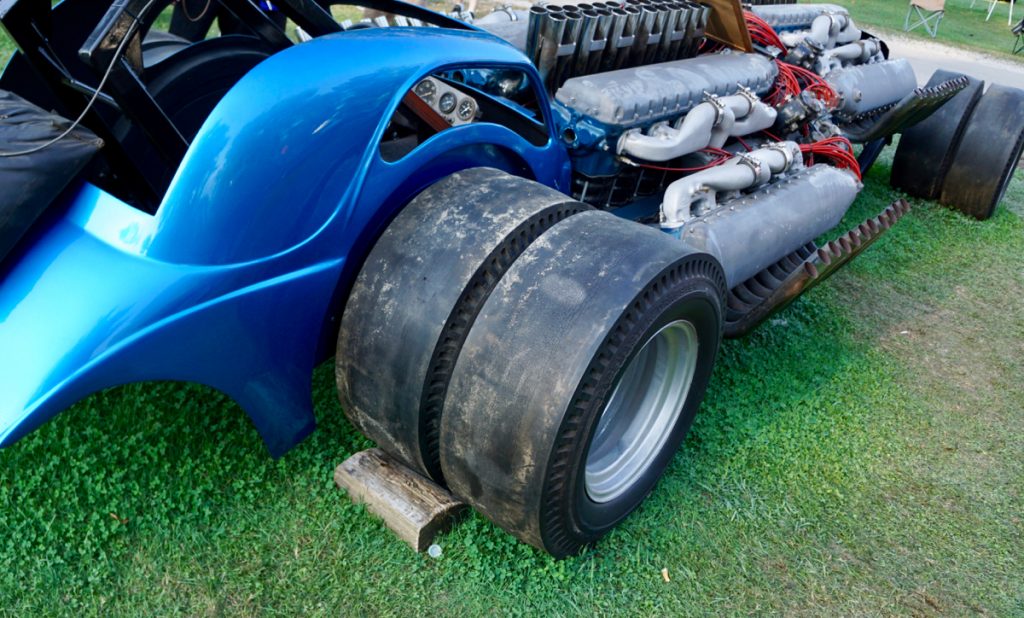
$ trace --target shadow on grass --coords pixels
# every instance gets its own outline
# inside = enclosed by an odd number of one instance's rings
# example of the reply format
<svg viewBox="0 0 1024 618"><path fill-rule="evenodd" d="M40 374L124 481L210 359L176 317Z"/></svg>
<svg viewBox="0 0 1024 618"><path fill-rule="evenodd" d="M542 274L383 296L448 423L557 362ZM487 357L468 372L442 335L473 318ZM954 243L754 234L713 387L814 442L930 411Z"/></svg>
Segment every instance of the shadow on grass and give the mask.
<svg viewBox="0 0 1024 618"><path fill-rule="evenodd" d="M168 383L133 385L96 394L0 455L0 598L11 613L43 615L110 609L118 613L255 614L270 609L284 613L411 613L408 609L447 614L516 611L562 613L630 607L639 612L695 612L730 589L720 608L806 609L818 593L834 608L879 609L902 566L872 567L864 556L885 547L837 548L836 540L856 538L862 521L886 510L877 485L881 469L905 454L885 451L904 414L921 407L896 379L907 359L886 358L877 345L911 312L954 302L946 281L969 277L971 249L991 240L1005 247L1021 223L1008 212L987 227L928 205L911 214L845 271L810 293L746 339L724 343L707 397L689 438L649 501L605 540L580 556L559 563L519 543L474 513L441 539L445 559L436 561L413 554L359 507L351 505L330 479L336 463L370 444L346 422L336 400L330 363L317 368L312 381L320 429L278 462L270 459L244 413L224 396L203 387ZM878 212L895 196L885 183L885 166L872 173L868 187L839 230ZM872 297L844 298L844 294L885 283L906 296L899 306L872 308ZM917 535L911 524L895 519L878 523L891 534ZM666 587L658 574L664 566L682 583ZM867 606L851 601L851 577ZM1010 198L1021 199L1019 179Z"/></svg>

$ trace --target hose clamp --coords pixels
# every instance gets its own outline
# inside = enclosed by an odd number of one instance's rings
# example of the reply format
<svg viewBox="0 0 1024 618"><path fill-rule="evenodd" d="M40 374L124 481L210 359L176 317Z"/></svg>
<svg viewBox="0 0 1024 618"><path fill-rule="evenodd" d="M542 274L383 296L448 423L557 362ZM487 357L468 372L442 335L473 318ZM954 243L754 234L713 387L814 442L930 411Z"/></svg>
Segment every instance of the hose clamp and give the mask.
<svg viewBox="0 0 1024 618"><path fill-rule="evenodd" d="M738 90L737 94L748 100L751 110L755 109L757 104L761 103L761 99L756 94L753 90L743 84L737 83Z"/></svg>
<svg viewBox="0 0 1024 618"><path fill-rule="evenodd" d="M738 164L744 165L751 169L754 175L756 183L761 178L762 170L762 162L758 159L746 153L739 153L735 158Z"/></svg>
<svg viewBox="0 0 1024 618"><path fill-rule="evenodd" d="M713 125L717 126L721 121L725 113L725 105L717 95L704 91L703 96L703 102L709 103L715 109L715 117Z"/></svg>
<svg viewBox="0 0 1024 618"><path fill-rule="evenodd" d="M837 13L833 11L828 11L822 14L830 20L828 31L831 39L833 29L837 24L837 18L836 20Z"/></svg>
<svg viewBox="0 0 1024 618"><path fill-rule="evenodd" d="M783 142L773 142L764 146L764 149L778 151L783 155L785 162L784 169L788 169L792 166L794 159L794 152Z"/></svg>

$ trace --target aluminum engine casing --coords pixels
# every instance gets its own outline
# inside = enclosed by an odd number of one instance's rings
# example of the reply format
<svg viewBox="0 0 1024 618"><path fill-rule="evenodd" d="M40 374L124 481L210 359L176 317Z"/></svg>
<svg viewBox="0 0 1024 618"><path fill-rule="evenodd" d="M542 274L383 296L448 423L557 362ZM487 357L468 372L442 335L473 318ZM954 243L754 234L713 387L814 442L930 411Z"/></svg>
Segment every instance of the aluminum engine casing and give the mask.
<svg viewBox="0 0 1024 618"><path fill-rule="evenodd" d="M624 129L678 118L702 101L706 92L722 96L736 93L742 85L762 95L769 90L777 75L777 67L771 60L759 54L723 53L602 73L570 79L555 93L556 100L591 120L610 126Z"/></svg>
<svg viewBox="0 0 1024 618"><path fill-rule="evenodd" d="M722 263L728 286L733 288L788 254L836 226L856 198L861 185L851 173L829 165L819 164L797 171L748 193L719 202L718 207L687 222L681 232L681 239L694 249L714 255Z"/></svg>
<svg viewBox="0 0 1024 618"><path fill-rule="evenodd" d="M899 101L914 90L918 84L912 67L906 59L901 58L876 63L856 66L835 70L825 76L826 80L839 96L840 103L834 114L841 120L851 120L863 114L870 114L885 109Z"/></svg>
<svg viewBox="0 0 1024 618"><path fill-rule="evenodd" d="M559 131L569 145L575 171L588 176L605 176L615 174L620 167L615 158L615 143L624 131L637 127L646 128L658 122L672 122L682 117L704 99L706 93L722 96L735 94L744 86L762 96L770 90L778 73L773 61L759 54L722 53L572 78L556 92L554 108Z"/></svg>
<svg viewBox="0 0 1024 618"><path fill-rule="evenodd" d="M847 9L835 4L826 4L759 5L751 7L751 11L770 25L777 31L800 30L809 28L816 18L825 14L839 14L848 15Z"/></svg>

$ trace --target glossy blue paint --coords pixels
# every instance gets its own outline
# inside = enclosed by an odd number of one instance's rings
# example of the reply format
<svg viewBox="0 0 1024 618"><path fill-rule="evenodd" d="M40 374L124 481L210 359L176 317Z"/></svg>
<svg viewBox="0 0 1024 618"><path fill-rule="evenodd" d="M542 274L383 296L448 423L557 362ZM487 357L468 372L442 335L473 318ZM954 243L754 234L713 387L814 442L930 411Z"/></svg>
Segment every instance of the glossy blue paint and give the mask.
<svg viewBox="0 0 1024 618"><path fill-rule="evenodd" d="M207 120L189 150L155 217L141 213L88 183L67 192L60 212L11 265L0 282L0 444L7 446L81 398L105 387L145 380L181 380L206 384L229 394L248 413L275 457L293 446L314 428L309 379L314 365L330 355L342 301L366 254L387 223L412 196L445 175L472 166L489 165L534 178L566 192L569 186L569 160L558 139L536 148L506 127L481 122L442 131L397 163L383 162L377 148L386 123L405 92L427 73L458 67L516 67L540 83L529 61L512 47L483 32L390 28L360 30L326 37L283 51L258 66L229 92ZM542 105L549 130L551 113Z"/></svg>

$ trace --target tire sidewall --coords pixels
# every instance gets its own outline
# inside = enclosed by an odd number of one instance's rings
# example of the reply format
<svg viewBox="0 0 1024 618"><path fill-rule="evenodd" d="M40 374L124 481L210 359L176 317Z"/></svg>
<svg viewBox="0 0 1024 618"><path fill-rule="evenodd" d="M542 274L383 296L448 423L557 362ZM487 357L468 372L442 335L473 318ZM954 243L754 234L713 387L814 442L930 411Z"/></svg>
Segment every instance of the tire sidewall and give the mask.
<svg viewBox="0 0 1024 618"><path fill-rule="evenodd" d="M666 295L670 300L665 305L648 307L625 337L626 344L609 360L615 371L608 371L612 378L600 384L598 396L591 399L586 411L584 429L572 447L571 468L577 472L571 477L560 509L570 524L568 528L577 535L583 545L602 536L633 511L651 492L686 436L701 402L711 375L721 336L722 308L714 284L704 280L691 280L680 284L686 290ZM697 331L698 344L697 365L683 408L661 450L635 484L621 495L605 503L594 502L585 491L585 462L603 410L622 374L647 341L669 323L680 319L689 321Z"/></svg>
<svg viewBox="0 0 1024 618"><path fill-rule="evenodd" d="M1005 196L1006 192L1013 177L1019 161L1024 151L1024 131L1022 131L1014 148L1009 159L1008 166L1001 178L1001 182L994 199L984 218L988 219L994 214L999 204Z"/></svg>

